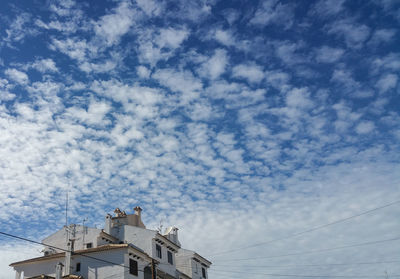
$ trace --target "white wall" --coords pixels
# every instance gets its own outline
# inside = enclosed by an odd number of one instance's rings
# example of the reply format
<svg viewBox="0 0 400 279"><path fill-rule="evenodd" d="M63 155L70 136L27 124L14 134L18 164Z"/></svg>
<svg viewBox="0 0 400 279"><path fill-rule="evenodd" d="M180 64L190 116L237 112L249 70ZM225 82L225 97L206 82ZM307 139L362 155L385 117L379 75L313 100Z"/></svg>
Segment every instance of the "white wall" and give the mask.
<svg viewBox="0 0 400 279"><path fill-rule="evenodd" d="M75 225L75 237L69 232L69 239L76 239L74 243L74 250L78 250L85 249L85 243L92 243L93 247L97 247L97 238L102 230L96 228L84 227L80 225ZM67 249L67 231L64 226L62 229L44 239L42 242L46 244L50 245L64 249ZM74 226L71 225L69 227L71 231ZM60 249L58 252L62 252Z"/></svg>
<svg viewBox="0 0 400 279"><path fill-rule="evenodd" d="M166 244L162 245L152 240L152 257L161 263L158 264L158 269L159 269L172 275L176 275L176 261L174 253L171 250L173 257L173 265L171 265L168 261L168 257L167 252L168 250ZM161 259L157 257L156 247L156 243L157 244L161 246Z"/></svg>
<svg viewBox="0 0 400 279"><path fill-rule="evenodd" d="M72 274L81 275L85 278L90 279L103 279L108 278L123 279L126 271L130 271L129 270L120 265L125 265L125 254L127 253L127 249L117 249L111 250L97 252L88 254L87 256L93 257L110 262L115 263L119 265L113 265L109 263L86 257L81 256L79 255L73 256L73 260L71 262L71 266L74 268ZM77 261L81 263L81 272L76 272L75 270Z"/></svg>
<svg viewBox="0 0 400 279"><path fill-rule="evenodd" d="M193 251L184 249L179 249L177 256L176 265L178 270L192 277L192 279L204 279L202 275L202 268L204 267L205 268L206 272L206 278L208 278L208 268L205 267L199 262L198 262L193 259L194 253Z"/></svg>
<svg viewBox="0 0 400 279"><path fill-rule="evenodd" d="M86 255L90 257L85 257L81 255L73 255L71 262L71 274L81 275L86 279L143 279L144 275L143 271L145 267L150 265L150 261L141 259L133 258L133 256L129 256L129 248L124 248L122 249L107 250L88 254ZM36 276L44 274L56 277L55 276L56 265L60 262L65 266L64 258L60 258L51 260L33 263L25 264L16 267L16 270L20 271L24 271L24 278ZM129 274L129 258L132 258L138 262L138 276L136 276ZM81 263L80 272L75 271L77 263ZM114 263L118 265L113 265L107 262ZM99 261L103 260L108 262Z"/></svg>
<svg viewBox="0 0 400 279"><path fill-rule="evenodd" d="M159 269L174 276L176 275L175 260L176 260L173 252L173 265L168 263L167 248L166 244L162 245L162 257L161 259L157 257L156 248L154 239L157 233L156 231L149 230L133 226L125 225L120 228L120 232L117 237L122 240L132 244L144 250L144 252L153 258L159 261L158 269Z"/></svg>
<svg viewBox="0 0 400 279"><path fill-rule="evenodd" d="M34 263L32 263L21 265L14 268L19 271L24 271L24 278L27 278L43 274L44 274L56 277L55 276L56 265L60 262L64 263L64 258L58 258L60 259L56 259L45 261Z"/></svg>

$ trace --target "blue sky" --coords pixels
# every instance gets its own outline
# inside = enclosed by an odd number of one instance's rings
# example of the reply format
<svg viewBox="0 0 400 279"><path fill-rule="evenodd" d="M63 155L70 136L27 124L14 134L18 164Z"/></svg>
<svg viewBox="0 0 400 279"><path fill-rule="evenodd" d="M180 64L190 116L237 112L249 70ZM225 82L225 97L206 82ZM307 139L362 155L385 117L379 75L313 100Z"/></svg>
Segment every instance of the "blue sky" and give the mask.
<svg viewBox="0 0 400 279"><path fill-rule="evenodd" d="M3 231L39 240L64 225L65 192L69 193L69 217L71 222L80 223L86 217L90 226L102 226L104 215L117 207L130 211L137 205L142 206L147 227L177 225L183 245L209 257L215 270L227 270L225 260L285 254L393 238L400 229L398 204L348 222L293 239L217 256L211 254L276 238L352 215L400 199L399 139L400 135L399 94L400 46L400 3L395 0L373 1L328 0L314 1L161 1L147 0L125 1L3 1L0 8L0 223ZM399 241L317 254L252 261L257 265L286 265L277 269L259 267L258 273L325 275L370 275L400 274L399 263L340 266L308 267L303 265L389 261L398 260ZM41 249L0 237L0 259L4 264L36 253ZM238 261L233 263L237 271L247 271L248 261ZM212 278L225 278L222 271L213 271ZM6 264L1 267L6 275L11 272ZM266 277L254 274L254 278Z"/></svg>

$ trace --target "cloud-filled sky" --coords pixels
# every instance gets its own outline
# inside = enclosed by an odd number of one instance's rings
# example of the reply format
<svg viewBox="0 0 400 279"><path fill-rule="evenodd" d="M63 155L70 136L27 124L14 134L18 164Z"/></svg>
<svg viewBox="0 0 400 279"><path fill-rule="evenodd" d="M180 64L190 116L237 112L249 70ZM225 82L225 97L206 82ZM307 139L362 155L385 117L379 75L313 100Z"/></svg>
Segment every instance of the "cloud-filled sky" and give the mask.
<svg viewBox="0 0 400 279"><path fill-rule="evenodd" d="M105 214L117 207L131 212L137 204L143 208L143 217L147 227L177 225L184 248L194 249L213 262L209 278L245 278L258 278L274 278L280 275L345 276L354 277L368 275L386 279L400 274L400 240L399 203L341 223L295 237L243 249L236 249L280 238L400 200L400 2L396 0L375 1L327 0L312 1L254 0L179 0L85 1L63 0L11 1L5 0L0 7L0 217L1 231L39 240L65 225L65 203L67 191L69 196L69 222L81 224L86 217L88 225L102 227ZM8 263L40 254L40 247L0 237L0 278L12 278L13 272ZM342 248L361 243L370 244Z"/></svg>

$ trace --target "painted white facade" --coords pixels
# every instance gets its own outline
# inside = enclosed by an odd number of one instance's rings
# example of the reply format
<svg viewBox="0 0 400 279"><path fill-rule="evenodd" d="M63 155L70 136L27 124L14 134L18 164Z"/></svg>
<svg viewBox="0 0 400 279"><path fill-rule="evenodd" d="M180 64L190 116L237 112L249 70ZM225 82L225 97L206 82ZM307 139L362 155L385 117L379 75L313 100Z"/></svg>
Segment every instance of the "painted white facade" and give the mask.
<svg viewBox="0 0 400 279"><path fill-rule="evenodd" d="M44 275L56 278L56 267L63 272L57 276L73 275L85 279L152 279L152 268L158 279L184 278L203 279L208 278L202 270L209 267L211 263L194 252L189 250L181 249L176 228L172 227L168 229L164 235L155 230L146 229L141 219L141 209L136 206L134 214L127 214L117 209L115 210L116 216L106 215L104 229L91 228L73 224L63 228L41 241L45 245L44 256L10 264L16 271L16 279L29 278Z"/></svg>
<svg viewBox="0 0 400 279"><path fill-rule="evenodd" d="M180 247L175 244L171 241L165 237L161 235L156 231L128 225L123 225L118 228L118 235L114 235L122 241L128 243L134 243L134 245L141 249L146 253L159 262L157 269L165 272L172 276L176 276L175 254ZM156 245L159 245L161 248L161 258L157 256ZM168 262L168 250L172 255L172 264Z"/></svg>
<svg viewBox="0 0 400 279"><path fill-rule="evenodd" d="M98 251L96 248L76 251L76 254L72 256L71 264L71 269L68 274L80 276L86 279L104 279L108 278L125 279L144 279L144 270L150 266L151 262L151 258L146 255L127 245L115 245L118 247L111 247L110 249ZM16 278L23 272L23 278L27 278L40 275L56 276L56 265L61 262L64 267L66 266L65 253L59 253L39 258L35 261L29 262L20 262L12 264L17 274ZM129 269L130 259L137 262L138 275L136 276L131 274ZM66 271L63 269L63 275L66 275ZM111 245L106 245L105 248ZM79 270L77 269L79 264Z"/></svg>
<svg viewBox="0 0 400 279"><path fill-rule="evenodd" d="M199 255L194 251L189 250L180 248L176 256L176 265L179 271L185 275L193 279L208 279L208 269L212 263L207 260Z"/></svg>
<svg viewBox="0 0 400 279"><path fill-rule="evenodd" d="M90 227L72 224L67 227L65 226L58 231L42 240L42 243L48 245L64 249L65 250L68 248L67 245L69 239L74 239L74 250L80 250L89 248L93 248L114 242L110 241L105 241L100 235L102 229L90 228ZM50 253L59 252L64 251L59 249L54 249L50 247L45 247L44 252Z"/></svg>

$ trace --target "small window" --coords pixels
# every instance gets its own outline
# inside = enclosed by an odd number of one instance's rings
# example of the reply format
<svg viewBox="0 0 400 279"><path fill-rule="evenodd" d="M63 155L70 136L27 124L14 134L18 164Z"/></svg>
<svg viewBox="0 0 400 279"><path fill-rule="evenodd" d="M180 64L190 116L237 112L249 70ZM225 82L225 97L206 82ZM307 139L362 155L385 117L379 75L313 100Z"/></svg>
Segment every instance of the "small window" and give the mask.
<svg viewBox="0 0 400 279"><path fill-rule="evenodd" d="M81 270L81 264L79 261L76 265L76 272L80 272Z"/></svg>
<svg viewBox="0 0 400 279"><path fill-rule="evenodd" d="M173 264L173 255L171 251L169 251L167 252L168 256L168 264L169 262L172 266Z"/></svg>
<svg viewBox="0 0 400 279"><path fill-rule="evenodd" d="M205 278L206 278L206 270L203 266L202 268L202 277Z"/></svg>
<svg viewBox="0 0 400 279"><path fill-rule="evenodd" d="M156 256L161 259L162 257L162 253L161 246L157 244L156 245Z"/></svg>
<svg viewBox="0 0 400 279"><path fill-rule="evenodd" d="M87 243L86 246L87 249L92 248L92 243Z"/></svg>
<svg viewBox="0 0 400 279"><path fill-rule="evenodd" d="M129 259L129 272L131 275L138 276L138 262L132 259Z"/></svg>

